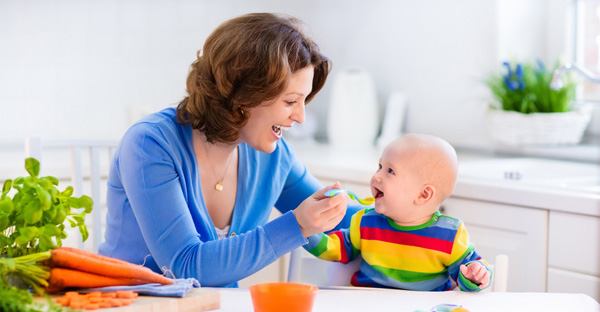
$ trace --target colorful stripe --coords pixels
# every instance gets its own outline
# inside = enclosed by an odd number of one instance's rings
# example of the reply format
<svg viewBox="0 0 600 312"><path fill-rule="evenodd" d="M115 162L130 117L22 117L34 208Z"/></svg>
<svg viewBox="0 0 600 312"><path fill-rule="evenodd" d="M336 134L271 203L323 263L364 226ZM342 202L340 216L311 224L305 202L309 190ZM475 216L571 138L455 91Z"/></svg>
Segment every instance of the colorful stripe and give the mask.
<svg viewBox="0 0 600 312"><path fill-rule="evenodd" d="M360 232L361 234L362 240L375 240L404 245L419 247L443 252L449 254L452 252L453 242L445 240L429 237L416 235L411 233L373 228L362 227Z"/></svg>

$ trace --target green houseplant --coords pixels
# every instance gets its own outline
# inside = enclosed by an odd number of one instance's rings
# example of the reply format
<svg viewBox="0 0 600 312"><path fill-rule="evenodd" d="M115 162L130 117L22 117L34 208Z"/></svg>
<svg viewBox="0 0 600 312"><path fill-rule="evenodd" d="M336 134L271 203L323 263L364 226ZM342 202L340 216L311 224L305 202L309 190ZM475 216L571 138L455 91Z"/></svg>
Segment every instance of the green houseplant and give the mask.
<svg viewBox="0 0 600 312"><path fill-rule="evenodd" d="M574 144L579 142L590 119L590 109L583 107L578 107L574 105L576 82L572 75L566 75L562 77L564 87L558 90L553 90L550 86L554 70L558 67L558 63L552 71L547 70L540 60L536 62L517 63L503 62L503 71L491 74L485 82L493 97L488 114L491 138L500 143L513 146L534 145Z"/></svg>
<svg viewBox="0 0 600 312"><path fill-rule="evenodd" d="M563 79L564 87L558 90L553 90L550 86L554 70L548 71L542 62L538 60L535 64L531 62L521 64L517 63L512 64L504 61L503 65L506 70L501 73L494 73L486 80L486 84L489 88L496 102L492 103L492 107L507 111L516 111L524 114L537 113L561 113L571 111L575 93L576 82L571 75L565 75Z"/></svg>
<svg viewBox="0 0 600 312"><path fill-rule="evenodd" d="M89 196L73 197L73 187L68 186L61 192L58 188L58 179L51 176L39 177L40 164L35 158L26 158L24 167L30 176L26 177L19 177L13 180L9 179L4 181L0 201L0 255L15 257L49 250L62 245L62 239L67 237L64 223L68 222L71 227L78 227L84 242L88 237L88 232L85 222L85 215L91 212L93 205L93 201Z"/></svg>

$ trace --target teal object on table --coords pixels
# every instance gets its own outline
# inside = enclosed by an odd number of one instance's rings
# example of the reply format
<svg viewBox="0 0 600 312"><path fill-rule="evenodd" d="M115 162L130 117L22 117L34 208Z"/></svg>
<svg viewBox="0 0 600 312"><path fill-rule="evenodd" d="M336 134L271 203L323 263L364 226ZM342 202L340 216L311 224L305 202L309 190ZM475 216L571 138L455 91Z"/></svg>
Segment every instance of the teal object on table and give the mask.
<svg viewBox="0 0 600 312"><path fill-rule="evenodd" d="M194 278L188 278L184 279L176 279L174 284L166 285L155 283L127 286L114 286L95 288L88 288L79 291L86 293L97 291L102 292L110 292L128 290L134 291L141 295L167 297L183 297L193 288L197 288L201 286L198 280Z"/></svg>
<svg viewBox="0 0 600 312"><path fill-rule="evenodd" d="M332 197L340 193L347 193L351 199L353 199L357 200L360 204L365 205L369 205L371 204L376 200L372 197L367 197L363 199L359 198L357 195L350 191L343 189L333 189L326 191L324 195L330 197Z"/></svg>
<svg viewBox="0 0 600 312"><path fill-rule="evenodd" d="M468 311L461 306L463 305L457 304L439 304L429 309L431 310L417 310L413 312L451 312L456 310L459 311Z"/></svg>

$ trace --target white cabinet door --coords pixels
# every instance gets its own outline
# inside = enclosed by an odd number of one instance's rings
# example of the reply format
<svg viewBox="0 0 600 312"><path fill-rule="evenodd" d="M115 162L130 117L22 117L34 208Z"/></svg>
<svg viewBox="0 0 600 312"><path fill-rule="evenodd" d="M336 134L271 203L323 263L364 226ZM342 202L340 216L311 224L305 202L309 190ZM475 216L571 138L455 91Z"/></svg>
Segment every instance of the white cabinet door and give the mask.
<svg viewBox="0 0 600 312"><path fill-rule="evenodd" d="M517 206L513 206L461 198L451 197L442 204L441 213L458 218L464 221L471 240L475 245L475 250L487 261L493 261L497 255L504 254L508 256L508 292L541 292L546 291L548 211Z"/></svg>
<svg viewBox="0 0 600 312"><path fill-rule="evenodd" d="M593 216L573 214L551 211L549 221L549 249L548 292L586 293L596 300L600 300L600 218Z"/></svg>
<svg viewBox="0 0 600 312"><path fill-rule="evenodd" d="M600 277L568 271L552 268L548 268L548 292L565 293L583 293L589 295L597 301L600 301Z"/></svg>
<svg viewBox="0 0 600 312"><path fill-rule="evenodd" d="M549 227L549 266L561 269L599 276L600 276L600 217L556 212L550 212Z"/></svg>

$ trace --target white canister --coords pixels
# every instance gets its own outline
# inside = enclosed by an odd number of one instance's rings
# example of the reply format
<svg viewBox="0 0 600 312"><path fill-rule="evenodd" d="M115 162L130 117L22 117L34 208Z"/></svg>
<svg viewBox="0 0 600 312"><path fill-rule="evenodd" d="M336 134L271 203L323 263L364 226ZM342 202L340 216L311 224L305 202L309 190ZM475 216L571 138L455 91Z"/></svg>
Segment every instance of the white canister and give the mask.
<svg viewBox="0 0 600 312"><path fill-rule="evenodd" d="M330 144L337 147L348 148L372 148L374 144L378 129L378 105L375 84L371 75L366 71L359 69L347 69L338 74L334 79L329 110L327 130L328 138Z"/></svg>

